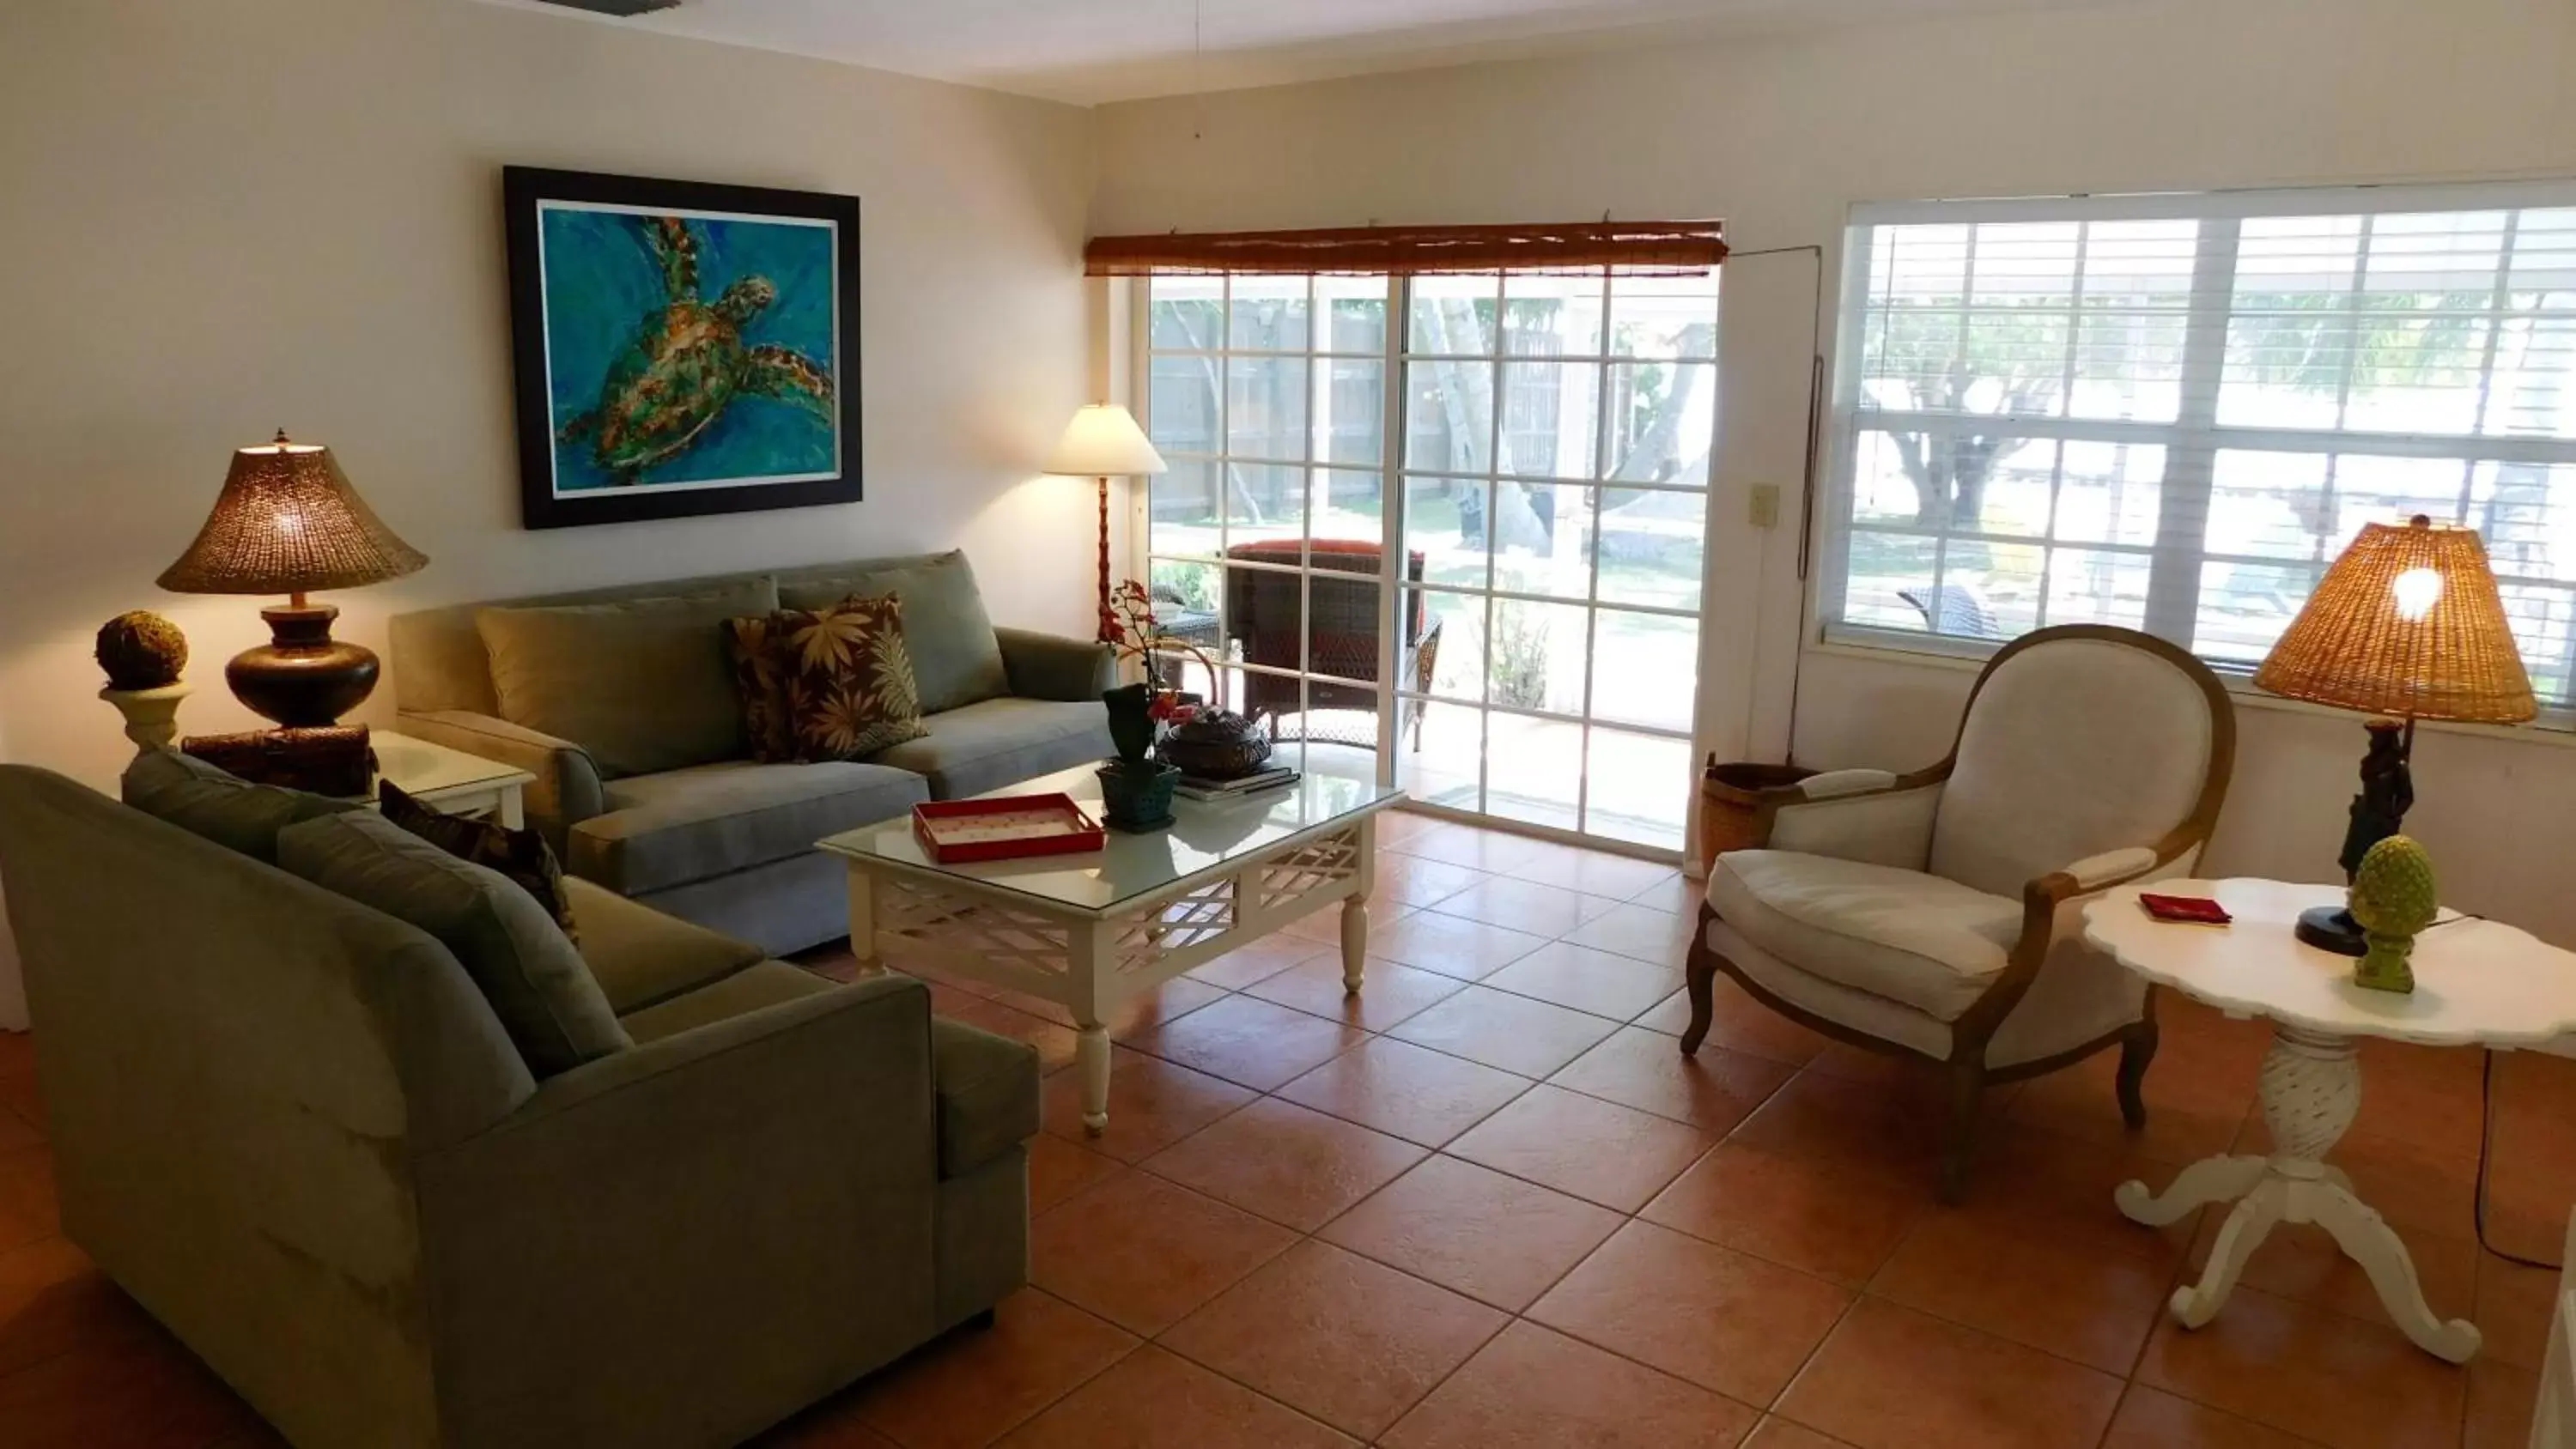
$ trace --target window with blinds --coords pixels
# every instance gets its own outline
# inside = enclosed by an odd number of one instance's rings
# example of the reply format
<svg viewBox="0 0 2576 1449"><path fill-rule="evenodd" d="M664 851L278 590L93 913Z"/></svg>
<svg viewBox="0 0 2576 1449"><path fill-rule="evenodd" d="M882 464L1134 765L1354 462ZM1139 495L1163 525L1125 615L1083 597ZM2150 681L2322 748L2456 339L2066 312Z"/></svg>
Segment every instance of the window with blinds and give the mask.
<svg viewBox="0 0 2576 1449"><path fill-rule="evenodd" d="M2251 669L2283 632L2325 567L2366 522L2423 513L2482 532L2536 689L2565 707L2576 675L2576 185L1931 203L1857 209L1847 245L1833 507L1840 531L1825 594L1829 636L1971 649L2052 623L2101 622L2147 628L2226 668Z"/></svg>

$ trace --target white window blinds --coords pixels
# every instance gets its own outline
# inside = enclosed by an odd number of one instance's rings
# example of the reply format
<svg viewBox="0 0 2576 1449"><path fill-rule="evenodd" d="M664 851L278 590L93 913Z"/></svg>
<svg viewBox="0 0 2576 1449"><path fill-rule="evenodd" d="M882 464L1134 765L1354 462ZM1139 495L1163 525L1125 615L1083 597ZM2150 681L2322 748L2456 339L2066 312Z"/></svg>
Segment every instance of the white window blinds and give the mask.
<svg viewBox="0 0 2576 1449"><path fill-rule="evenodd" d="M2148 628L2223 666L2249 668L2271 648L2323 570L2365 522L2424 513L2481 530L2537 689L2564 706L2576 671L2576 185L1911 204L1857 210L1847 244L1833 503L1840 541L1825 591L1829 633L1887 642L1890 631L1972 647L2053 623L2102 622Z"/></svg>

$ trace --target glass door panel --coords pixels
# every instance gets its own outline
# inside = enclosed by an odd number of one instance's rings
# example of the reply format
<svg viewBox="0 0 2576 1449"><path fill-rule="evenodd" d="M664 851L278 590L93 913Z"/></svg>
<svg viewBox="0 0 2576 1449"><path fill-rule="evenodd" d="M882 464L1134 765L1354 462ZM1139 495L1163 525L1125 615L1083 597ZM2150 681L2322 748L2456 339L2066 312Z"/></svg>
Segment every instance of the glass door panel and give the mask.
<svg viewBox="0 0 2576 1449"><path fill-rule="evenodd" d="M1152 586L1167 623L1218 662L1230 704L1267 721L1293 759L1389 777L1429 805L1654 847L1679 848L1687 808L1716 389L1717 281L1590 270L1412 279L1154 277L1144 299L1148 427L1172 467L1149 482L1146 549Z"/></svg>

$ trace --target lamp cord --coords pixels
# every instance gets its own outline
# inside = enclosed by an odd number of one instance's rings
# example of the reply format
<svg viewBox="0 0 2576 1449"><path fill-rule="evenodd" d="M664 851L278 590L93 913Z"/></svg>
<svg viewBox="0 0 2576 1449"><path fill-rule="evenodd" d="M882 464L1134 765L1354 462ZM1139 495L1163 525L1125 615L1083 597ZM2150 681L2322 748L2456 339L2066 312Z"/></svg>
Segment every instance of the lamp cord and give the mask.
<svg viewBox="0 0 2576 1449"><path fill-rule="evenodd" d="M2475 1181L2474 1226L2477 1240L2485 1251L2503 1260L2520 1266L2552 1272L2563 1272L2566 1264L2547 1262L2509 1252L2495 1246L2489 1235L2490 1172L2496 1119L2495 1080L2499 1053L2491 1048L2485 1050L2482 1074L2482 1133Z"/></svg>

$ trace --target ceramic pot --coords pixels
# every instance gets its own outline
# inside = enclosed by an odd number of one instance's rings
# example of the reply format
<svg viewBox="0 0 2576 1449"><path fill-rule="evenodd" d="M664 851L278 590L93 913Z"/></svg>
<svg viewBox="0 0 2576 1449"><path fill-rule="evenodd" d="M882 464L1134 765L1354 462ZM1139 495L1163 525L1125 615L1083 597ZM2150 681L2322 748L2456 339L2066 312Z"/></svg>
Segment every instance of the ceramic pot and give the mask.
<svg viewBox="0 0 2576 1449"><path fill-rule="evenodd" d="M1227 711L1205 711L1166 734L1159 751L1162 759L1194 777L1222 780L1249 774L1267 764L1273 750L1265 732L1249 718Z"/></svg>
<svg viewBox="0 0 2576 1449"><path fill-rule="evenodd" d="M1172 802L1181 771L1173 766L1149 761L1132 762L1120 760L1101 766L1096 773L1101 784L1103 800L1102 823L1109 828L1127 832L1150 831L1173 823Z"/></svg>

